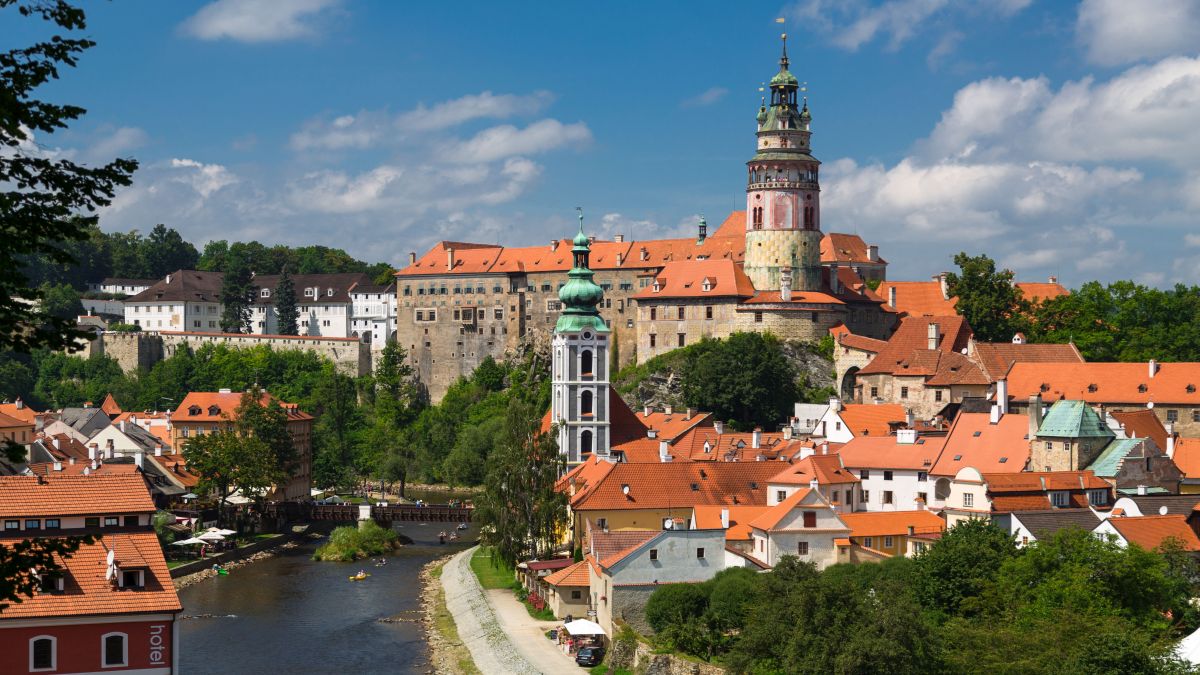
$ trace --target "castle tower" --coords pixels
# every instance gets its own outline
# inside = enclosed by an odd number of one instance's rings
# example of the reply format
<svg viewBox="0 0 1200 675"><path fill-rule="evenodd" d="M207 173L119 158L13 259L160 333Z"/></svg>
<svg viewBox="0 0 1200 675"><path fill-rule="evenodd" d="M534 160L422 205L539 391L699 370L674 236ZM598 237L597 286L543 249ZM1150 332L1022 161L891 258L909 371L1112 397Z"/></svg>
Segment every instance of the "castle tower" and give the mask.
<svg viewBox="0 0 1200 675"><path fill-rule="evenodd" d="M821 290L820 244L821 240L818 171L820 162L810 154L810 116L806 99L798 106L799 81L789 72L785 33L779 71L770 81L770 103L763 101L757 116L757 152L748 164L745 270L757 290L776 290L781 288L781 269L792 268L792 288L799 291Z"/></svg>
<svg viewBox="0 0 1200 675"><path fill-rule="evenodd" d="M573 241L573 267L568 273L568 280L558 294L564 308L557 322L552 340L552 390L551 419L558 423L557 436L559 447L569 463L578 463L592 453L601 457L610 457L609 362L610 330L596 308L603 299L603 289L593 281L593 273L589 267L589 239L583 232L583 214L579 210L580 229Z"/></svg>

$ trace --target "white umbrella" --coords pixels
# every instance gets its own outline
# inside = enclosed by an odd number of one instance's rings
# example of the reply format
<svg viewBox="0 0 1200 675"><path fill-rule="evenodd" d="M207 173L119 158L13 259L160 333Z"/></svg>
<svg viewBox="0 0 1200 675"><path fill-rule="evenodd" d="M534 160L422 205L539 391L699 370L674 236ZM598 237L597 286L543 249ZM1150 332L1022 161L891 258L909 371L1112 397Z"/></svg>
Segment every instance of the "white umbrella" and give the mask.
<svg viewBox="0 0 1200 675"><path fill-rule="evenodd" d="M229 536L237 534L237 532L232 530L213 527L212 528L208 528L207 533L214 533L219 534L223 536Z"/></svg>
<svg viewBox="0 0 1200 675"><path fill-rule="evenodd" d="M570 635L603 635L604 631L600 625L591 621L582 619L578 619L563 625Z"/></svg>
<svg viewBox="0 0 1200 675"><path fill-rule="evenodd" d="M206 532L196 537L202 540L206 543L225 540L224 536L216 532Z"/></svg>
<svg viewBox="0 0 1200 675"><path fill-rule="evenodd" d="M177 541L172 543L172 545L184 545L207 544L205 540L193 537L188 539L184 540Z"/></svg>

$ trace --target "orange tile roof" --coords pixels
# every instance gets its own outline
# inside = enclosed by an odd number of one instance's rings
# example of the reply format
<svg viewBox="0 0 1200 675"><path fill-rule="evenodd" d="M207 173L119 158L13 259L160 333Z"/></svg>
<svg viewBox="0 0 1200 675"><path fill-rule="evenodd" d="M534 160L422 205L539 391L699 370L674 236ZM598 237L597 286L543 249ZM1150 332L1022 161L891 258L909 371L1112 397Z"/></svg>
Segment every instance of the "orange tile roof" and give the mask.
<svg viewBox="0 0 1200 675"><path fill-rule="evenodd" d="M1180 437L1175 440L1175 453L1172 459L1183 473L1185 478L1192 479L1200 479L1200 438L1186 438Z"/></svg>
<svg viewBox="0 0 1200 675"><path fill-rule="evenodd" d="M132 532L105 536L98 542L83 546L71 556L58 562L65 568L64 591L60 593L40 592L20 603L14 603L3 611L3 619L14 619L143 613L177 613L182 607L176 593L156 535L152 532ZM125 589L105 579L108 550L114 550L117 566L146 568L143 589Z"/></svg>
<svg viewBox="0 0 1200 675"><path fill-rule="evenodd" d="M131 462L98 462L96 469L91 469L90 462L78 462L74 464L63 462L60 469L54 470L53 463L44 462L27 465L33 473L51 477L59 476L84 475L139 474L137 466Z"/></svg>
<svg viewBox="0 0 1200 675"><path fill-rule="evenodd" d="M968 346L971 329L962 316L904 317L896 331L867 366L861 369L859 375L882 373L890 374L899 372L906 360L910 359L915 351L928 351L928 328L931 323L937 323L940 337L937 349L942 352L959 352Z"/></svg>
<svg viewBox="0 0 1200 675"><path fill-rule="evenodd" d="M944 435L918 436L917 443L907 444L898 443L895 435L887 436L858 436L847 443L837 452L845 466L852 469L902 469L931 472L942 452L948 438Z"/></svg>
<svg viewBox="0 0 1200 675"><path fill-rule="evenodd" d="M589 526L590 555L594 556L600 566L606 568L619 561L631 552L661 534L662 530L621 530L606 532L593 528Z"/></svg>
<svg viewBox="0 0 1200 675"><path fill-rule="evenodd" d="M856 437L865 435L876 436L885 436L889 434L892 424L905 422L907 413L904 407L898 404L884 404L844 404L838 414L848 430Z"/></svg>
<svg viewBox="0 0 1200 675"><path fill-rule="evenodd" d="M918 281L914 282L884 281L876 288L876 293L886 301L890 299L892 289L896 290L896 303L894 309L912 316L951 316L956 314L956 298L947 299L943 296L940 281Z"/></svg>
<svg viewBox="0 0 1200 675"><path fill-rule="evenodd" d="M65 434L47 435L39 433L39 439L45 449L59 460L67 461L72 457L80 461L85 461L89 459L89 451L87 446L73 437ZM53 445L56 438L58 442L58 446Z"/></svg>
<svg viewBox="0 0 1200 675"><path fill-rule="evenodd" d="M36 424L36 420L38 412L21 403L0 403L0 413L30 424Z"/></svg>
<svg viewBox="0 0 1200 675"><path fill-rule="evenodd" d="M847 331L835 339L839 344L849 348L877 354L887 345L887 341L854 334Z"/></svg>
<svg viewBox="0 0 1200 675"><path fill-rule="evenodd" d="M885 260L881 259L874 261L870 260L868 253L868 246L860 236L855 234L835 233L828 233L821 239L820 249L822 262L837 262L886 264Z"/></svg>
<svg viewBox="0 0 1200 675"><path fill-rule="evenodd" d="M1109 483L1098 477L1090 470L1076 471L1030 472L1012 473L982 473L982 477L987 484L989 493L1019 492L1061 490L1107 489L1111 487Z"/></svg>
<svg viewBox="0 0 1200 675"><path fill-rule="evenodd" d="M753 296L755 291L752 283L741 267L732 260L731 259L684 260L668 262L656 276L654 284L646 286L632 297L642 300L665 299L669 298L740 297L745 298Z"/></svg>
<svg viewBox="0 0 1200 675"><path fill-rule="evenodd" d="M590 582L587 563L583 560L568 567L556 571L541 579L550 586L577 587L584 587L589 586Z"/></svg>
<svg viewBox="0 0 1200 675"><path fill-rule="evenodd" d="M236 409L240 405L243 392L189 392L171 416L172 424L191 423L207 423L232 421L236 419ZM265 406L272 401L278 401L287 414L289 420L312 420L312 416L300 410L297 405L281 401L264 391L260 402ZM193 406L199 410L196 414L191 414ZM215 406L215 410L209 410Z"/></svg>
<svg viewBox="0 0 1200 675"><path fill-rule="evenodd" d="M860 479L843 466L840 454L833 455L812 455L789 465L771 477L769 483L774 484L799 485L808 486L816 478L818 485L836 485L848 483L859 483Z"/></svg>
<svg viewBox="0 0 1200 675"><path fill-rule="evenodd" d="M180 454L165 454L158 456L147 454L146 459L157 465L163 473L167 475L173 481L186 488L194 488L200 481L199 475L188 469L184 455Z"/></svg>
<svg viewBox="0 0 1200 675"><path fill-rule="evenodd" d="M1010 413L1002 416L997 424L990 424L990 415L986 413L959 413L951 427L943 451L930 474L953 477L963 467L972 467L984 473L1016 473L1024 470L1030 454L1027 416Z"/></svg>
<svg viewBox="0 0 1200 675"><path fill-rule="evenodd" d="M1161 363L1152 378L1149 373L1149 365L1145 362L1090 362L1086 363L1015 363L1008 374L1009 395L1018 400L1027 400L1030 396L1041 393L1043 399L1051 401L1062 399L1081 400L1094 404L1143 404L1150 403L1200 406L1200 362Z"/></svg>
<svg viewBox="0 0 1200 675"><path fill-rule="evenodd" d="M750 522L772 508L764 505L743 506L697 505L694 509L696 529L721 529L721 514L723 510L728 510L729 516L729 526L726 530L726 541L751 540Z"/></svg>
<svg viewBox="0 0 1200 675"><path fill-rule="evenodd" d="M1166 450L1168 434L1161 421L1152 409L1145 408L1131 411L1115 411L1110 414L1123 426L1127 437L1142 438L1150 438L1162 450Z"/></svg>
<svg viewBox="0 0 1200 675"><path fill-rule="evenodd" d="M0 413L0 428L7 429L14 429L27 428L31 430L35 424Z"/></svg>
<svg viewBox="0 0 1200 675"><path fill-rule="evenodd" d="M101 410L111 417L115 416L123 412L120 406L109 392L105 397L100 406Z"/></svg>
<svg viewBox="0 0 1200 675"><path fill-rule="evenodd" d="M1074 344L1031 344L973 342L970 347L973 356L990 380L994 381L1005 376L1014 363L1022 362L1029 363L1082 363L1084 359Z"/></svg>
<svg viewBox="0 0 1200 675"><path fill-rule="evenodd" d="M142 513L156 510L149 489L141 474L79 475L63 475L56 474L39 479L32 476L0 476L0 517L31 517Z"/></svg>
<svg viewBox="0 0 1200 675"><path fill-rule="evenodd" d="M691 429L674 442L672 453L681 458L689 458L693 461L758 461L760 456L766 459L777 459L782 455L788 457L800 448L793 442L785 442L781 432L760 432L759 448L753 448L753 434L748 432L726 432L718 434L714 426L702 426Z"/></svg>
<svg viewBox="0 0 1200 675"><path fill-rule="evenodd" d="M1053 299L1057 297L1070 294L1070 291L1058 283L1020 282L1016 282L1015 285L1022 293L1025 299L1035 303Z"/></svg>
<svg viewBox="0 0 1200 675"><path fill-rule="evenodd" d="M892 373L897 376L922 374L928 376L925 385L930 386L973 385L988 385L990 381L981 368L973 361L961 353L924 350L917 350Z"/></svg>
<svg viewBox="0 0 1200 675"><path fill-rule="evenodd" d="M907 535L911 526L914 533L925 533L939 532L945 529L945 522L940 516L927 510L911 510L909 511L865 512L844 513L839 516L845 524L851 528L851 537L873 537Z"/></svg>
<svg viewBox="0 0 1200 675"><path fill-rule="evenodd" d="M786 499L771 507L748 523L749 528L769 531L776 527L789 513L813 491L809 488L802 488L789 495Z"/></svg>
<svg viewBox="0 0 1200 675"><path fill-rule="evenodd" d="M654 429L657 433L655 439L672 441L694 428L701 426L712 426L712 413L697 412L688 417L687 411L678 411L674 410L669 414L664 411L653 411L647 416L644 411L635 413L639 422L647 429Z"/></svg>
<svg viewBox="0 0 1200 675"><path fill-rule="evenodd" d="M1185 516L1181 514L1174 515L1160 515L1112 518L1107 520L1127 542L1149 550L1157 549L1168 538L1176 538L1182 543L1185 551L1200 551L1200 540L1188 524Z"/></svg>
<svg viewBox="0 0 1200 675"><path fill-rule="evenodd" d="M616 463L596 457L591 457L572 468L556 481L555 489L568 495L569 500L573 501L584 492L595 487L604 476L615 467Z"/></svg>
<svg viewBox="0 0 1200 675"><path fill-rule="evenodd" d="M596 484L571 500L571 506L575 511L598 510L690 508L698 504L766 504L767 482L780 468L772 462L720 462L714 463L672 462L655 464L616 464L597 480ZM628 494L623 493L622 486L629 486Z"/></svg>

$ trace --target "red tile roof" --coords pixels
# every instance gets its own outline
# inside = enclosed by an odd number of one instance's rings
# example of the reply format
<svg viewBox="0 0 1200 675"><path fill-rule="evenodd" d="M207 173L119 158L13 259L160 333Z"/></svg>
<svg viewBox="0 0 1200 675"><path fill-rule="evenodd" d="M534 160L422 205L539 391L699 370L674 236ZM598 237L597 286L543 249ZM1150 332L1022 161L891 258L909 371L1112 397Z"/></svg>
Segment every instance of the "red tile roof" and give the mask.
<svg viewBox="0 0 1200 675"><path fill-rule="evenodd" d="M188 469L184 455L180 454L164 454L159 457L148 453L146 460L152 462L156 465L173 481L186 488L194 488L200 481L199 475Z"/></svg>
<svg viewBox="0 0 1200 675"><path fill-rule="evenodd" d="M30 424L35 424L38 412L21 403L0 403L0 413Z"/></svg>
<svg viewBox="0 0 1200 675"><path fill-rule="evenodd" d="M172 424L224 422L236 420L236 409L240 405L243 392L189 392L172 415ZM272 401L278 401L287 414L289 420L312 420L312 416L300 410L297 405L280 401L268 393L264 392L260 402L264 407ZM193 407L198 409L193 415Z"/></svg>
<svg viewBox="0 0 1200 675"><path fill-rule="evenodd" d="M1014 473L982 473L982 477L987 484L989 493L997 494L1011 492L1102 489L1107 489L1111 487L1109 483L1098 477L1091 470L1077 471L1030 472Z"/></svg>
<svg viewBox="0 0 1200 675"><path fill-rule="evenodd" d="M669 414L664 411L653 411L647 416L644 411L636 413L637 420L647 429L653 429L657 432L656 439L672 441L694 428L701 426L712 427L712 414L696 412L689 417L686 411L678 411L674 410Z"/></svg>
<svg viewBox="0 0 1200 675"><path fill-rule="evenodd" d="M54 470L53 463L44 462L27 465L29 469L35 474L52 477L56 476L83 475L139 474L139 470L134 463L126 462L98 462L96 469L91 469L90 462L78 462L74 464L63 462L60 469Z"/></svg>
<svg viewBox="0 0 1200 675"><path fill-rule="evenodd" d="M1070 294L1069 290L1057 283L1020 282L1016 282L1015 285L1022 293L1025 299L1035 303L1053 299L1057 297Z"/></svg>
<svg viewBox="0 0 1200 675"><path fill-rule="evenodd" d="M789 465L771 477L769 483L774 484L797 485L809 486L814 478L820 486L860 482L859 478L845 468L839 454L833 455L812 455Z"/></svg>
<svg viewBox="0 0 1200 675"><path fill-rule="evenodd" d="M1157 363L1157 372L1151 378L1147 362L1096 362L1092 363L1015 363L1007 377L1009 394L1017 400L1026 400L1031 396L1040 393L1045 400L1067 399L1109 404L1170 404L1200 406L1200 362Z"/></svg>
<svg viewBox="0 0 1200 675"><path fill-rule="evenodd" d="M39 439L46 450L59 460L66 461L73 458L79 461L87 461L89 457L89 451L87 446L73 437L65 434L47 435L39 433ZM59 441L57 447L53 444L55 440Z"/></svg>
<svg viewBox="0 0 1200 675"><path fill-rule="evenodd" d="M741 506L698 505L694 507L695 528L700 529L718 529L722 527L721 520L721 514L723 510L727 510L729 514L729 526L726 530L726 541L751 540L750 522L771 508L764 505Z"/></svg>
<svg viewBox="0 0 1200 675"><path fill-rule="evenodd" d="M907 412L904 407L898 404L844 404L838 414L846 427L854 436L885 436L889 434L892 424L902 423L906 422Z"/></svg>
<svg viewBox="0 0 1200 675"><path fill-rule="evenodd" d="M822 238L820 246L821 261L825 263L834 262L887 264L885 260L881 259L874 261L870 260L867 243L857 234L829 233Z"/></svg>
<svg viewBox="0 0 1200 675"><path fill-rule="evenodd" d="M709 259L705 260L681 260L667 263L656 276L654 284L646 286L632 297L642 300L665 299L672 298L737 297L752 297L755 291L752 283L740 266L730 259Z"/></svg>
<svg viewBox="0 0 1200 675"><path fill-rule="evenodd" d="M1157 549L1168 538L1178 539L1186 551L1200 551L1200 540L1188 524L1185 516L1181 514L1175 515L1158 515L1135 517L1124 517L1112 518L1107 520L1127 542L1149 550Z"/></svg>
<svg viewBox="0 0 1200 675"><path fill-rule="evenodd" d="M1186 438L1180 437L1175 440L1175 453L1172 459L1183 473L1185 478L1192 479L1200 479L1200 438Z"/></svg>
<svg viewBox="0 0 1200 675"><path fill-rule="evenodd" d="M753 296L742 303L744 305L787 305L796 311L809 311L813 309L807 305L817 304L832 305L845 305L845 300L825 292L793 291L790 300L785 301L781 299L779 291L775 290L754 291Z"/></svg>
<svg viewBox="0 0 1200 675"><path fill-rule="evenodd" d="M930 474L953 477L963 467L972 467L983 473L1014 473L1023 471L1030 455L1027 415L1010 414L1002 415L997 425L990 424L990 415L986 413L960 413L952 425L941 455Z"/></svg>
<svg viewBox="0 0 1200 675"><path fill-rule="evenodd" d="M926 534L945 530L945 522L940 516L927 510L911 510L909 511L866 512L842 513L839 518L851 529L851 537L874 537L907 535L911 526L914 533Z"/></svg>
<svg viewBox="0 0 1200 675"><path fill-rule="evenodd" d="M7 429L12 429L27 428L31 430L34 425L33 423L14 418L0 412L0 428Z"/></svg>
<svg viewBox="0 0 1200 675"><path fill-rule="evenodd" d="M568 567L559 570L543 578L542 581L551 586L574 587L584 587L589 586L590 582L587 563L583 560Z"/></svg>
<svg viewBox="0 0 1200 675"><path fill-rule="evenodd" d="M891 374L900 372L902 367L915 351L928 351L928 326L932 323L936 323L939 330L938 350L942 352L960 352L968 346L971 330L963 317L958 316L904 317L896 331L872 361L860 371L859 375L882 373Z"/></svg>
<svg viewBox="0 0 1200 675"><path fill-rule="evenodd" d="M913 282L883 281L875 292L886 301L890 300L892 288L896 289L896 301L894 309L912 316L951 316L956 314L956 298L946 299L942 293L940 282L936 281Z"/></svg>
<svg viewBox="0 0 1200 675"><path fill-rule="evenodd" d="M123 412L121 408L114 398L111 393L107 393L100 407L100 409L111 417L118 415Z"/></svg>
<svg viewBox="0 0 1200 675"><path fill-rule="evenodd" d="M593 528L589 528L590 555L596 559L601 567L607 568L619 561L633 551L661 534L662 530L619 530L606 532Z"/></svg>
<svg viewBox="0 0 1200 675"><path fill-rule="evenodd" d="M784 518L813 491L806 487L795 491L784 500L769 508L759 516L750 521L749 528L769 531L776 527Z"/></svg>
<svg viewBox="0 0 1200 675"><path fill-rule="evenodd" d="M714 463L672 462L656 464L616 464L596 481L594 486L576 495L570 502L575 511L600 510L690 508L698 504L750 505L766 503L767 482L780 468L773 462L720 462ZM621 489L628 485L628 495Z"/></svg>
<svg viewBox="0 0 1200 675"><path fill-rule="evenodd" d="M849 348L876 354L882 350L887 344L887 341L854 334L847 331L836 338L837 343Z"/></svg>
<svg viewBox="0 0 1200 675"><path fill-rule="evenodd" d="M155 507L142 474L78 475L63 475L55 473L49 477L15 476L0 476L0 517L45 517L78 515L127 514L153 512Z"/></svg>
<svg viewBox="0 0 1200 675"><path fill-rule="evenodd" d="M842 446L838 453L844 465L852 469L902 469L931 472L941 454L948 438L944 435L932 436L918 436L917 443L905 444L898 443L895 435L889 436L859 436Z"/></svg>
<svg viewBox="0 0 1200 675"><path fill-rule="evenodd" d="M71 556L58 562L65 568L64 591L60 593L40 592L22 602L13 604L4 610L3 619L17 619L143 613L173 613L181 611L182 607L177 596L156 535L152 531L106 535L98 542L83 546ZM110 550L115 551L115 561L119 567L146 567L143 588L120 588L113 582L106 579L106 557Z"/></svg>
<svg viewBox="0 0 1200 675"><path fill-rule="evenodd" d="M1131 411L1115 411L1110 414L1124 427L1127 437L1150 438L1162 450L1166 450L1168 434L1161 421L1152 409L1145 408Z"/></svg>
<svg viewBox="0 0 1200 675"><path fill-rule="evenodd" d="M979 364L991 382L1005 376L1014 363L1079 363L1085 361L1074 344L1029 344L971 342L972 356Z"/></svg>

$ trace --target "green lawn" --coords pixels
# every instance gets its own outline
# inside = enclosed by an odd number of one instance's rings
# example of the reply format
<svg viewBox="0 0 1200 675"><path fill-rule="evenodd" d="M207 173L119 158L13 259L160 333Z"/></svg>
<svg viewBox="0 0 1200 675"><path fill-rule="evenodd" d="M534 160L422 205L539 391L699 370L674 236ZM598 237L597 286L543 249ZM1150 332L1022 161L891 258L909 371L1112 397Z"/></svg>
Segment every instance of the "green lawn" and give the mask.
<svg viewBox="0 0 1200 675"><path fill-rule="evenodd" d="M513 568L494 560L490 548L481 547L471 556L470 567L477 577L482 587L486 589L513 589L516 583Z"/></svg>
<svg viewBox="0 0 1200 675"><path fill-rule="evenodd" d="M610 665L602 664L593 667L588 672L592 675L633 675L631 671L623 668L618 668L614 670L610 671Z"/></svg>
<svg viewBox="0 0 1200 675"><path fill-rule="evenodd" d="M192 560L170 560L166 562L169 570L179 566L193 562Z"/></svg>

